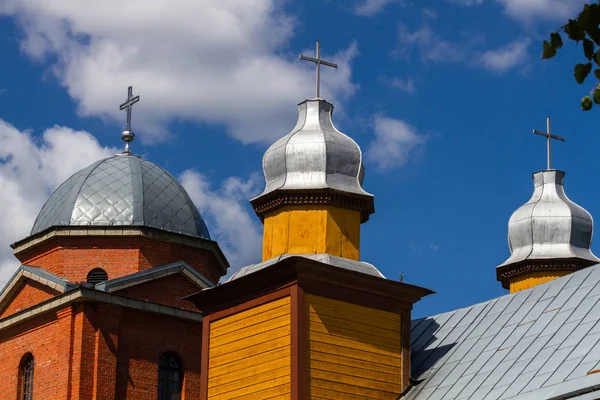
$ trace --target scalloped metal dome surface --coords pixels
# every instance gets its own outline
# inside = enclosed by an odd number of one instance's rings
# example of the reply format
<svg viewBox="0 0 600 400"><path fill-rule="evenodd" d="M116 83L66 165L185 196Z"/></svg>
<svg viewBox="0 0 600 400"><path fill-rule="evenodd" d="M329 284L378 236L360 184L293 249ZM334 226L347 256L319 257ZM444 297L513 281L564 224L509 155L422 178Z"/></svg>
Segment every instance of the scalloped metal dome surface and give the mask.
<svg viewBox="0 0 600 400"><path fill-rule="evenodd" d="M46 202L38 215L31 231L31 236L54 226L145 226L205 239L210 239L210 235L203 219L186 191L173 176L159 166L133 155L117 155L99 161L76 173L59 186Z"/></svg>

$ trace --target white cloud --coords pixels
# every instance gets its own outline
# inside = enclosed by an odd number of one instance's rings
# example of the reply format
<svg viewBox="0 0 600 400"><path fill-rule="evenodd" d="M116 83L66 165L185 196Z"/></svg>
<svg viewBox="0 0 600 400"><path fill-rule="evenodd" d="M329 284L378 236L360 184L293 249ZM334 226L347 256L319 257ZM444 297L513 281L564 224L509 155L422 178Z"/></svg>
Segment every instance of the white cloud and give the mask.
<svg viewBox="0 0 600 400"><path fill-rule="evenodd" d="M496 0L502 4L507 14L516 19L523 20L531 20L537 18L552 20L562 20L566 23L568 18L576 16L579 11L581 11L583 4L590 2L587 0Z"/></svg>
<svg viewBox="0 0 600 400"><path fill-rule="evenodd" d="M442 38L434 32L430 25L426 24L422 25L420 29L413 31L409 30L404 23L400 23L398 28L399 36L399 45L395 53L404 56L408 55L411 51L416 50L423 62L448 63L464 63L468 65L481 66L496 72L504 72L516 66L523 65L527 58L527 52L531 41L527 39L519 39L499 48L482 52L479 48L485 41L485 37L481 35L472 35L469 40L462 42L456 42ZM409 92L415 87L408 84L411 82L398 81L395 86Z"/></svg>
<svg viewBox="0 0 600 400"><path fill-rule="evenodd" d="M400 2L398 0L359 0L354 7L354 13L358 15L365 16L372 16L383 10L383 8L392 3Z"/></svg>
<svg viewBox="0 0 600 400"><path fill-rule="evenodd" d="M365 154L366 160L374 164L381 169L391 169L403 166L408 160L410 153L425 142L425 137L417 132L414 127L401 120L382 116L376 116L373 121L375 138L369 145Z"/></svg>
<svg viewBox="0 0 600 400"><path fill-rule="evenodd" d="M127 86L132 85L141 98L135 109L133 127L143 141L161 140L167 137L168 121L178 118L224 125L230 134L244 142L271 141L285 133L294 117L296 102L314 96L312 66L297 59L297 55L285 51L296 25L295 19L283 11L283 2L272 0L214 0L179 2L164 0L92 0L81 2L58 0L33 1L5 0L0 3L0 15L12 16L23 31L21 50L34 60L51 63L50 70L78 104L78 111L81 116L98 116L123 123L124 117L117 106L124 101ZM325 57L339 64L338 71L324 70L322 94L330 100L338 100L354 93L356 87L351 81L350 63L356 52L356 43L334 55L325 42Z"/></svg>
<svg viewBox="0 0 600 400"><path fill-rule="evenodd" d="M424 17L425 17L432 20L438 19L439 15L434 9L430 8L422 8L421 11Z"/></svg>
<svg viewBox="0 0 600 400"><path fill-rule="evenodd" d="M494 50L487 51L481 54L480 62L485 67L496 72L505 72L514 67L522 64L527 58L527 53L530 43L530 39L520 39Z"/></svg>
<svg viewBox="0 0 600 400"><path fill-rule="evenodd" d="M535 19L554 20L566 20L575 16L582 8L583 4L589 3L589 0L495 0L495 3L499 3L503 8L506 14L515 19L528 22ZM450 2L462 5L469 6L481 5L486 0L449 0Z"/></svg>
<svg viewBox="0 0 600 400"><path fill-rule="evenodd" d="M237 177L231 177L226 180L216 189L212 188L210 183L205 175L194 170L187 170L180 175L181 182L207 222L212 238L219 242L231 265L227 275L229 276L239 268L260 261L262 244L262 229L259 221L249 206L248 200L259 193L263 182L262 177L257 173L250 176L247 180Z"/></svg>
<svg viewBox="0 0 600 400"><path fill-rule="evenodd" d="M27 131L21 131L0 119L0 193L0 267L0 289L18 266L19 262L12 254L10 244L27 236L40 209L53 190L71 175L96 160L115 154L119 150L101 146L92 135L84 131L75 131L69 128L56 126L45 131L40 138L33 138Z"/></svg>
<svg viewBox="0 0 600 400"><path fill-rule="evenodd" d="M390 78L382 78L381 81L388 86L394 88L404 91L411 94L414 94L416 90L416 84L418 80L414 78L409 76L408 78L400 78L396 77Z"/></svg>
<svg viewBox="0 0 600 400"><path fill-rule="evenodd" d="M404 22L398 25L399 39L399 46L395 53L402 56L408 55L415 47L423 61L444 62L457 62L464 61L467 57L468 48L467 44L460 44L444 39L435 33L429 25L425 24L419 29L415 31L410 31Z"/></svg>

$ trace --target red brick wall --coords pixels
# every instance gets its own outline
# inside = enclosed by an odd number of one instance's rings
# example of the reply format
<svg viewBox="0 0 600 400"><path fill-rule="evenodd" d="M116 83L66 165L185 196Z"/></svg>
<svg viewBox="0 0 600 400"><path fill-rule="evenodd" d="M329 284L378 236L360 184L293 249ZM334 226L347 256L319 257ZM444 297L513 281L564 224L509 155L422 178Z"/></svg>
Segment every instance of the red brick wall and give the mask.
<svg viewBox="0 0 600 400"><path fill-rule="evenodd" d="M70 339L72 332L72 321L71 306L67 307L58 312L52 312L10 328L0 331L0 357L2 361L0 371L0 397L4 400L17 400L19 365L24 354L31 352L34 357L34 386L33 399L40 400L67 399L70 388L69 382L72 372L69 366L72 361L72 348Z"/></svg>
<svg viewBox="0 0 600 400"><path fill-rule="evenodd" d="M191 302L179 299L200 291L201 289L186 278L181 274L174 274L172 275L130 287L114 292L114 294L167 305L194 311L199 311Z"/></svg>
<svg viewBox="0 0 600 400"><path fill-rule="evenodd" d="M180 357L184 367L184 399L195 399L199 397L200 379L201 323L188 321L104 304L79 303L57 312L51 312L0 332L0 356L2 360L0 371L0 400L17 400L19 365L24 354L31 351L35 360L34 385L34 400L70 399L75 400L111 400L116 399L141 400L157 398L158 359L165 351L175 351Z"/></svg>
<svg viewBox="0 0 600 400"><path fill-rule="evenodd" d="M121 319L119 334L119 359L116 398L136 400L155 399L157 395L158 361L161 355L167 351L173 351L179 355L184 367L184 388L183 399L199 399L200 387L201 341L201 324L132 310L126 310Z"/></svg>
<svg viewBox="0 0 600 400"><path fill-rule="evenodd" d="M13 296L8 306L1 310L0 311L0 319L15 313L49 299L60 293L58 291L50 288L35 281L26 278L22 286Z"/></svg>
<svg viewBox="0 0 600 400"><path fill-rule="evenodd" d="M220 268L211 252L191 247L152 240L147 238L125 237L54 237L18 255L19 260L24 264L42 268L72 282L79 282L86 281L88 272L95 268L101 268L107 271L110 280L115 278L178 261L184 261L216 284L220 276Z"/></svg>

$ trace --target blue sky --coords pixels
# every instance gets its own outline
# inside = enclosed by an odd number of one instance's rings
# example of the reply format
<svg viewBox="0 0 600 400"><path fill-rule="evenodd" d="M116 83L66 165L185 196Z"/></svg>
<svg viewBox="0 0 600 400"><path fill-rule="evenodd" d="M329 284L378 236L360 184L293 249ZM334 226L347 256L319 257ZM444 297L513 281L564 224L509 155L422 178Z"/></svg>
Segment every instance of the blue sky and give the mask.
<svg viewBox="0 0 600 400"><path fill-rule="evenodd" d="M119 149L124 116L118 109L130 84L141 98L134 111L133 126L137 136L132 149L180 178L205 217L212 235L221 243L235 268L260 260L261 225L246 201L262 190L261 156L269 145L295 126L296 103L314 96L314 69L296 58L300 52L312 56L315 40L321 39L323 57L339 64L340 69L324 71L322 96L335 103L334 121L338 128L355 139L364 150L366 169L365 189L375 195L376 212L362 228L362 259L376 265L388 278L395 279L402 270L406 282L428 287L439 293L424 300L415 307L415 316L428 315L472 304L507 293L495 279L495 267L508 257L507 221L513 211L528 200L533 191L530 174L545 167L545 141L530 130L545 128L545 115L552 115L554 133L567 137L566 143L554 143L554 167L566 171L566 194L596 217L600 215L597 110L583 114L578 102L592 84L578 85L572 77L572 65L581 59L580 50L570 43L551 61L541 61L541 40L579 10L581 1L542 0L366 1L199 1L195 3L143 2L93 1L83 4L49 0L39 7L22 1L7 0L0 7L0 206L0 283L18 266L7 245L26 236L40 207L54 188L76 170ZM600 255L598 239L592 249Z"/></svg>

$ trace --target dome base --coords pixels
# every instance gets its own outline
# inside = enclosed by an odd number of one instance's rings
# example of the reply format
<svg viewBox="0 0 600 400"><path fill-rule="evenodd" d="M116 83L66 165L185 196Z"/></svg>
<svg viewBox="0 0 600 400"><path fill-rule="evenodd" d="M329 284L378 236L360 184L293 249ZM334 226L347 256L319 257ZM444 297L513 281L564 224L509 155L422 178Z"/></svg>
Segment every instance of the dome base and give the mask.
<svg viewBox="0 0 600 400"><path fill-rule="evenodd" d="M501 282L503 288L512 290L511 292L519 286L517 283L529 278L540 278L540 273L551 278L546 280L550 280L588 267L597 264L597 261L577 258L563 258L559 259L529 259L516 263L508 265L502 265L496 268L497 276L497 280ZM536 284L544 283L537 280ZM514 291L523 290L519 289Z"/></svg>
<svg viewBox="0 0 600 400"><path fill-rule="evenodd" d="M353 210L360 211L361 215L361 223L368 221L370 215L374 213L374 200L372 195L368 195L362 196L343 192L326 188L321 189L303 190L280 190L255 198L250 201L258 217L264 222L265 213L266 214L284 206L295 205L330 205Z"/></svg>

